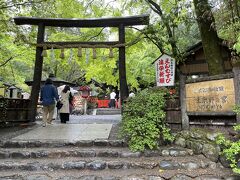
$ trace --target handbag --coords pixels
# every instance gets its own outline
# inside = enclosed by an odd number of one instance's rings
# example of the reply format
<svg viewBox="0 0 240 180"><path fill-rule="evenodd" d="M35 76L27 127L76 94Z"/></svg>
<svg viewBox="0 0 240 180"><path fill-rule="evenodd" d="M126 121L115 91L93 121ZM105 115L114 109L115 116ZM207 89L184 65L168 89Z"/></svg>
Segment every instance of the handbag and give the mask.
<svg viewBox="0 0 240 180"><path fill-rule="evenodd" d="M58 110L62 108L63 104L61 101L58 101L56 105L56 106Z"/></svg>
<svg viewBox="0 0 240 180"><path fill-rule="evenodd" d="M72 103L73 99L73 96L71 92L70 91L69 98L69 103L72 104L74 103Z"/></svg>

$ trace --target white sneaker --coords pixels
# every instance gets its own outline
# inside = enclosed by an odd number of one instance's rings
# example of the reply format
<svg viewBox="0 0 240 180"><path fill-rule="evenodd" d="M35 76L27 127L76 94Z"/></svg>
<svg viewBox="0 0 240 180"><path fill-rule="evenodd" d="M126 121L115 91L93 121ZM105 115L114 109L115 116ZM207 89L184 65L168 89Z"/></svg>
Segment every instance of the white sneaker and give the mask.
<svg viewBox="0 0 240 180"><path fill-rule="evenodd" d="M46 123L42 123L42 126L45 127L46 125Z"/></svg>

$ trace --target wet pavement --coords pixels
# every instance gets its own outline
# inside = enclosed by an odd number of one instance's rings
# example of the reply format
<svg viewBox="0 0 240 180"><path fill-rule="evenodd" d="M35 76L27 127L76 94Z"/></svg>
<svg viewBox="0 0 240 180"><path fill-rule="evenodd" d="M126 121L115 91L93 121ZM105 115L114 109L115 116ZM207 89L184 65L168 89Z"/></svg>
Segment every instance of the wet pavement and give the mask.
<svg viewBox="0 0 240 180"><path fill-rule="evenodd" d="M119 124L121 121L121 115L116 115L70 115L70 121L67 122L67 124L61 124L58 118L52 121L52 125L48 125L45 127L41 127L42 121L38 120L33 123L33 125L21 124L19 126L11 127L1 128L0 135L0 139L4 139L27 140L62 140L71 141L84 140L109 139L113 139L117 138L117 133Z"/></svg>
<svg viewBox="0 0 240 180"><path fill-rule="evenodd" d="M45 127L41 127L42 121L40 120L36 121L37 127L25 133L19 135L13 138L13 140L62 140L71 141L86 140L109 139L109 137L112 127L117 124L121 121L121 115L79 115L81 116L75 115L71 115L69 121L65 124L61 124L59 118L53 120L52 124Z"/></svg>
<svg viewBox="0 0 240 180"><path fill-rule="evenodd" d="M63 140L70 141L89 140L104 139L108 139L112 126L112 124L98 124L95 123L91 124L56 124L48 125L45 127L39 127L35 129L23 134L12 139L15 140L41 140L39 141L46 140Z"/></svg>
<svg viewBox="0 0 240 180"><path fill-rule="evenodd" d="M70 122L69 120L68 124L89 124L93 123L102 124L119 124L117 123L121 122L121 115L79 115L81 116L75 115L71 115L70 118ZM57 118L56 123L60 123L60 119L59 121Z"/></svg>

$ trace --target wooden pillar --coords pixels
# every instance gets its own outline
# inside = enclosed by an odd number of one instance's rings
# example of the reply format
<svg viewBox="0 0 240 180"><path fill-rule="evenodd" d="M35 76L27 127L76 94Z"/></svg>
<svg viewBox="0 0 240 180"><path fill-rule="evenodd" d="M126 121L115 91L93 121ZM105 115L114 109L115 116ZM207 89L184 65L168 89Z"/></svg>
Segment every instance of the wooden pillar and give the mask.
<svg viewBox="0 0 240 180"><path fill-rule="evenodd" d="M186 101L186 75L180 74L180 100L181 106L182 122L182 129L189 129L189 118L187 114Z"/></svg>
<svg viewBox="0 0 240 180"><path fill-rule="evenodd" d="M119 48L119 63L118 61L119 69L119 74L120 88L120 92L121 104L128 96L128 89L126 77L126 71L125 54L125 46ZM125 28L123 24L122 23L119 27L119 42L122 44L126 43L125 42Z"/></svg>
<svg viewBox="0 0 240 180"><path fill-rule="evenodd" d="M234 74L234 81L235 97L235 103L236 105L240 105L240 67L238 66L235 67L234 66L232 70ZM240 123L240 115L237 115L236 117L237 123Z"/></svg>
<svg viewBox="0 0 240 180"><path fill-rule="evenodd" d="M28 115L28 119L31 121L35 121L37 106L40 89L41 79L42 74L43 58L41 54L42 54L43 48L41 47L37 47L36 50L35 62L34 73L32 88L31 92L30 101L30 110ZM43 24L39 24L38 26L37 43L43 43L44 41L44 35L45 27Z"/></svg>

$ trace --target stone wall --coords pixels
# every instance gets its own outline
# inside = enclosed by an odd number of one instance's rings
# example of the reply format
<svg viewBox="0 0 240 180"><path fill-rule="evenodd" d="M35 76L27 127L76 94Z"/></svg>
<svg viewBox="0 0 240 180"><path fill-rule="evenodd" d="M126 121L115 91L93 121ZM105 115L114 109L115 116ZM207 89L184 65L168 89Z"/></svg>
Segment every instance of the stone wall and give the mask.
<svg viewBox="0 0 240 180"><path fill-rule="evenodd" d="M176 136L175 144L185 148L188 148L193 150L194 154L202 154L207 158L214 162L218 163L218 162L222 164L225 167L230 167L229 163L223 155L220 154L221 150L220 146L215 143L216 139L220 132L214 131L213 130L201 129L193 128L195 129L180 131Z"/></svg>

